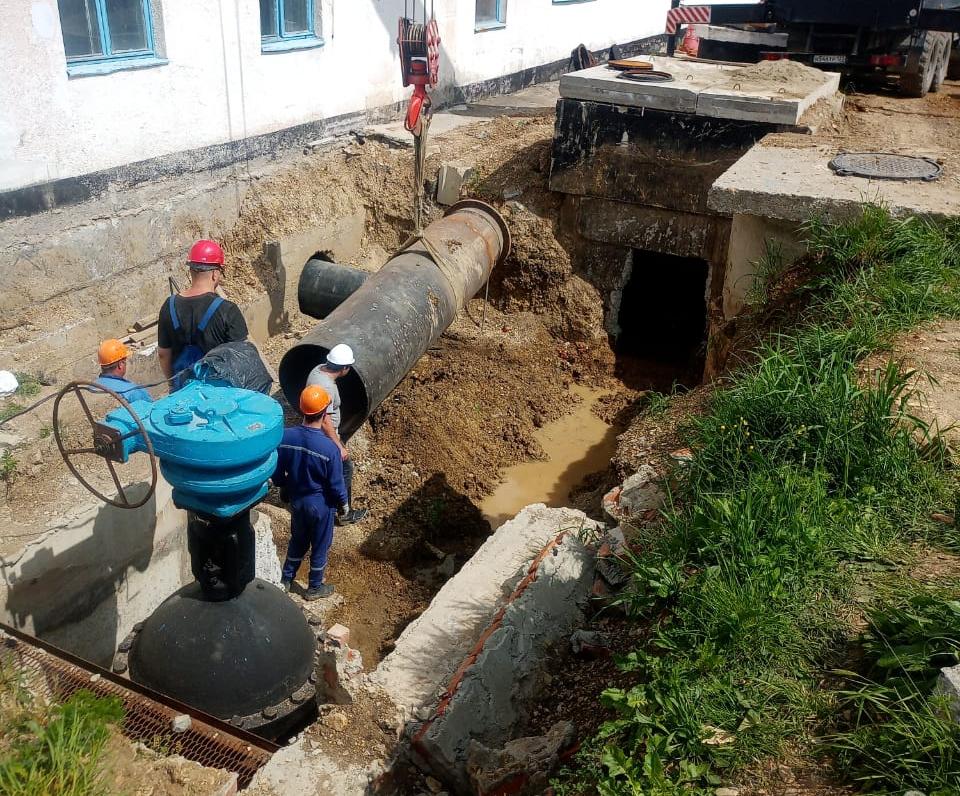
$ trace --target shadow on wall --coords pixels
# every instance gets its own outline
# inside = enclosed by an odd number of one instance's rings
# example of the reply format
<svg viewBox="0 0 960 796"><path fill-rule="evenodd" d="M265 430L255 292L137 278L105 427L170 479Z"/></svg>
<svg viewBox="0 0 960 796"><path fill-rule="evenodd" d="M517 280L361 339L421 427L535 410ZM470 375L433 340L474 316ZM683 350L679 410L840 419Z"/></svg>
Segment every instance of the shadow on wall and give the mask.
<svg viewBox="0 0 960 796"><path fill-rule="evenodd" d="M144 573L153 558L157 517L156 494L144 506L134 510L105 506L99 508L88 533L84 522L53 533L14 567L3 566L4 580L10 583L5 607L15 626L67 649L77 655L101 666L109 666L115 652L120 626L120 603L135 600L138 595L125 592L129 567ZM148 487L141 483L129 488L130 499L139 499ZM149 579L149 588L163 590L165 582ZM180 584L174 584L168 591L172 591Z"/></svg>

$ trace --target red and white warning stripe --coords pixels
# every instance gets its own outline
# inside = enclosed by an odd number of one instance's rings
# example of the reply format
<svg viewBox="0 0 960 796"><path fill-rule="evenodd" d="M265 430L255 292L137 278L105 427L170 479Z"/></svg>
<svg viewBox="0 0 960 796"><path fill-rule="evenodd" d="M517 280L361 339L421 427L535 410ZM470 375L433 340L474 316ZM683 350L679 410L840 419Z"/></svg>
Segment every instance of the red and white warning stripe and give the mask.
<svg viewBox="0 0 960 796"><path fill-rule="evenodd" d="M711 20L712 12L711 6L683 6L669 10L667 18L666 33L673 36L677 33L679 25L684 24L709 24Z"/></svg>

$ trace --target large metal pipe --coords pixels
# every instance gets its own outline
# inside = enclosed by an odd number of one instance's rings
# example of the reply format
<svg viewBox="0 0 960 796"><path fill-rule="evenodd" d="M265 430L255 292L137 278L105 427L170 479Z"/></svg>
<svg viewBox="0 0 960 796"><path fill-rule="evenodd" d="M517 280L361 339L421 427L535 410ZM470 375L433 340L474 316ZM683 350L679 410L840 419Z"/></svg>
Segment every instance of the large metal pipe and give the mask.
<svg viewBox="0 0 960 796"><path fill-rule="evenodd" d="M340 265L333 262L315 257L309 260L304 267L299 281L298 292L299 309L303 313L317 319L324 319L351 295L362 286L371 273L355 267Z"/></svg>
<svg viewBox="0 0 960 796"><path fill-rule="evenodd" d="M454 320L457 313L485 284L495 264L504 261L510 250L510 235L503 218L490 206L478 201L465 200L451 207L444 217L425 228L423 237L396 255L332 312L282 358L279 369L280 384L289 403L294 407L312 369L324 361L329 350L340 342L352 346L357 364L338 384L341 396L341 437L349 438L399 383Z"/></svg>

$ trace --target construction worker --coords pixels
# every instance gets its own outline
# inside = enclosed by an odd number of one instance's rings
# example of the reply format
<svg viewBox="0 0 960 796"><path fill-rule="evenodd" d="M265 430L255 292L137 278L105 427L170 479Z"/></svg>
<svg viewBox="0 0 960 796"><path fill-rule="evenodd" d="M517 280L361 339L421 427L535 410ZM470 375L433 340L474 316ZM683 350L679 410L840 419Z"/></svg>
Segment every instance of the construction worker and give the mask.
<svg viewBox="0 0 960 796"><path fill-rule="evenodd" d="M188 258L191 283L188 289L170 297L160 308L158 323L158 356L163 373L168 379L175 377L171 388L178 389L186 380L186 375L181 372L190 368L213 348L224 343L244 341L249 333L244 318L236 304L218 295L217 290L223 278L225 258L221 246L212 240L199 240L192 246Z"/></svg>
<svg viewBox="0 0 960 796"><path fill-rule="evenodd" d="M324 574L333 537L334 510L343 511L347 504L347 493L343 479L343 466L339 450L323 429L331 397L321 386L309 385L301 392L299 407L303 417L302 425L285 429L278 451L278 463L272 479L289 501L291 510L291 536L282 573L282 587L288 592L308 548L310 552L309 587L303 598L310 601L331 596L335 590L332 584L324 583Z"/></svg>
<svg viewBox="0 0 960 796"><path fill-rule="evenodd" d="M128 371L128 362L131 352L124 343L117 339L107 339L101 343L98 349L98 359L101 371L96 383L119 394L129 402L141 400L150 401L154 400L143 387L125 378Z"/></svg>
<svg viewBox="0 0 960 796"><path fill-rule="evenodd" d="M347 525L355 523L365 518L369 510L353 508L352 485L354 470L354 464L346 447L340 439L339 430L341 419L341 400L336 381L348 374L355 361L354 354L349 345L337 344L329 351L324 362L313 369L308 376L307 384L321 386L330 396L331 400L323 430L337 447L343 460L343 470L348 498L347 510L337 518L337 525Z"/></svg>

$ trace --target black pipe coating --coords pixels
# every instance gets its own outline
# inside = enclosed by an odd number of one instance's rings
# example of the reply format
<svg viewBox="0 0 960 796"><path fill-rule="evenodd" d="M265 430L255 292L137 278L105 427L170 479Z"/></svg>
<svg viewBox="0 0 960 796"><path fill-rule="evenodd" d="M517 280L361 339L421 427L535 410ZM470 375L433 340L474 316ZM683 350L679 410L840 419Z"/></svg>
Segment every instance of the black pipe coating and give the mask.
<svg viewBox="0 0 960 796"><path fill-rule="evenodd" d="M312 258L305 265L299 281L298 298L300 311L316 319L324 319L345 300L363 285L371 273L358 268L336 264L327 260Z"/></svg>
<svg viewBox="0 0 960 796"><path fill-rule="evenodd" d="M476 200L465 200L451 207L443 218L430 224L422 233L429 245L417 240L391 259L336 308L282 358L279 369L280 383L289 405L296 407L311 370L323 363L329 350L341 342L352 346L357 363L338 383L341 400L340 437L347 440L400 382L453 321L458 311L477 293L489 277L494 265L505 260L510 248L510 234L503 219L492 207ZM299 292L302 302L310 287L301 277ZM305 278L312 284L317 272L312 268ZM307 296L307 307L314 304L313 296Z"/></svg>

